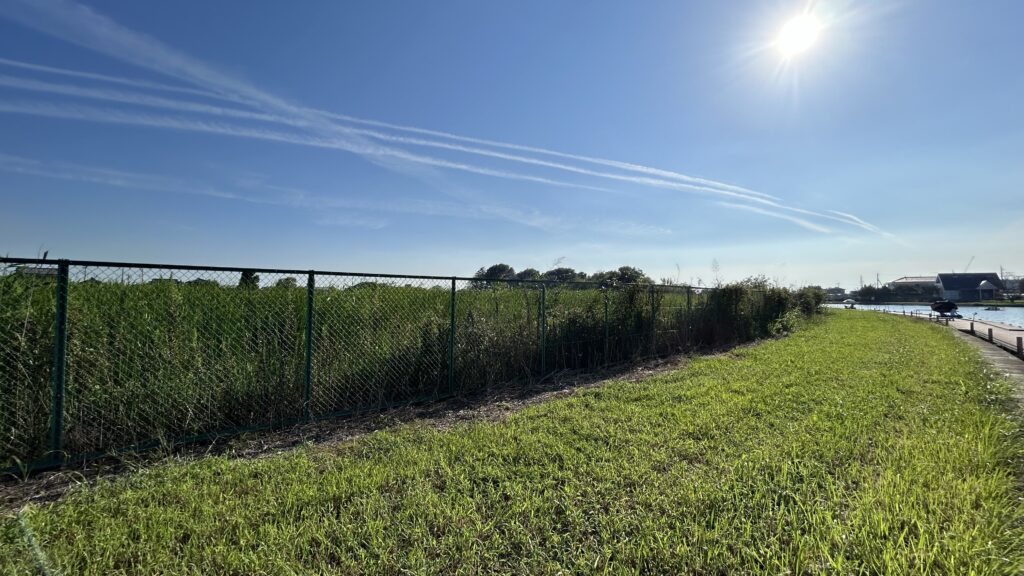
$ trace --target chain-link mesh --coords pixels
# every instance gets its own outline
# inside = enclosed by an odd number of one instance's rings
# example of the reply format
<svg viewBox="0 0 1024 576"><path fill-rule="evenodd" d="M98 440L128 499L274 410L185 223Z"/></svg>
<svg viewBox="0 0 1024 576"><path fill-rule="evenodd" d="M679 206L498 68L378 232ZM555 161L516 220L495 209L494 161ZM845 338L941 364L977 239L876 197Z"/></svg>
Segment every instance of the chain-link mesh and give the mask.
<svg viewBox="0 0 1024 576"><path fill-rule="evenodd" d="M361 277L321 274L316 276L314 295L312 406L313 416L364 411L435 397L448 393L447 374L450 321L450 282L408 278Z"/></svg>
<svg viewBox="0 0 1024 576"><path fill-rule="evenodd" d="M51 381L55 320L57 266L52 264L32 264L28 265L0 265L0 469L28 464L32 461L43 458L48 450L48 437L52 388Z"/></svg>
<svg viewBox="0 0 1024 576"><path fill-rule="evenodd" d="M604 364L605 323L604 318L604 291L597 286L582 284L578 286L551 286L545 292L547 333L545 351L547 368L554 371L584 369L593 369Z"/></svg>
<svg viewBox="0 0 1024 576"><path fill-rule="evenodd" d="M693 330L692 292L688 287L665 286L655 288L655 320L656 324L655 333L656 350L659 355L666 355L686 352L694 348Z"/></svg>
<svg viewBox="0 0 1024 576"><path fill-rule="evenodd" d="M670 286L537 282L307 272L21 260L0 258L0 467L7 469L184 441L341 414L357 413L449 396L569 370L589 370L648 357L734 343L768 335L794 305L789 291L731 286L713 289Z"/></svg>
<svg viewBox="0 0 1024 576"><path fill-rule="evenodd" d="M541 324L541 287L536 284L508 281L475 282L471 281L456 281L456 300L453 392L460 393L504 383L527 379L538 374L540 369L539 343Z"/></svg>
<svg viewBox="0 0 1024 576"><path fill-rule="evenodd" d="M295 420L300 410L305 292L293 278L277 274L215 272L72 266L70 270L67 329L68 334L64 448L68 454L90 454L155 442L167 442L218 431L225 431Z"/></svg>

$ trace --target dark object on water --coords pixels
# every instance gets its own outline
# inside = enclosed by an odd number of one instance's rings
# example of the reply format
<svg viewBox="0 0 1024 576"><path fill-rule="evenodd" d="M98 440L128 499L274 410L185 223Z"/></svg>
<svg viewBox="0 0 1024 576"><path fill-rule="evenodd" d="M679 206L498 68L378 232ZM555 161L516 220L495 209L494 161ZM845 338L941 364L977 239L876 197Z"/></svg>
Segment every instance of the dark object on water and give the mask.
<svg viewBox="0 0 1024 576"><path fill-rule="evenodd" d="M935 301L930 305L931 309L941 315L946 315L955 312L958 308L957 304L948 300Z"/></svg>
<svg viewBox="0 0 1024 576"><path fill-rule="evenodd" d="M984 308L984 310L989 311L998 311L1002 310L1002 308L998 306L992 305L993 306L988 306Z"/></svg>

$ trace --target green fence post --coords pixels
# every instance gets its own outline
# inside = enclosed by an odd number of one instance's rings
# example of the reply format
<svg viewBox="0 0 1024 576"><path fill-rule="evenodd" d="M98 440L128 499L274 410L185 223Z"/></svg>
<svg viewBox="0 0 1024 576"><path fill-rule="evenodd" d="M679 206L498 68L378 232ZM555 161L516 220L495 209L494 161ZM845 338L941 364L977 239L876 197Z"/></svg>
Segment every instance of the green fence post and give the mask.
<svg viewBox="0 0 1024 576"><path fill-rule="evenodd" d="M313 271L309 271L307 279L306 312L305 341L304 395L303 406L303 412L304 418L308 421L312 419L312 409L311 405L312 397L312 375L313 345L314 302L315 280L315 275Z"/></svg>
<svg viewBox="0 0 1024 576"><path fill-rule="evenodd" d="M450 296L450 326L448 344L448 384L449 394L454 394L455 363L454 358L456 323L456 278L452 277L451 281Z"/></svg>
<svg viewBox="0 0 1024 576"><path fill-rule="evenodd" d="M692 316L692 308L691 297L692 291L690 286L686 286L686 315L687 337L687 346L691 348L693 343L692 332L693 327L692 324L693 319Z"/></svg>
<svg viewBox="0 0 1024 576"><path fill-rule="evenodd" d="M604 299L604 363L606 366L609 362L609 303L608 292L611 288L605 288Z"/></svg>
<svg viewBox="0 0 1024 576"><path fill-rule="evenodd" d="M56 288L55 333L53 352L51 410L50 450L52 459L56 460L62 458L64 434L64 407L66 379L67 333L67 310L69 275L69 264L67 260L60 260L58 264Z"/></svg>
<svg viewBox="0 0 1024 576"><path fill-rule="evenodd" d="M652 284L647 287L647 296L650 300L650 356L657 356L657 314L654 310L654 285Z"/></svg>
<svg viewBox="0 0 1024 576"><path fill-rule="evenodd" d="M540 311L540 341L541 363L541 368L540 372L542 376L546 374L546 341L547 337L546 314L546 285L542 283L541 288Z"/></svg>

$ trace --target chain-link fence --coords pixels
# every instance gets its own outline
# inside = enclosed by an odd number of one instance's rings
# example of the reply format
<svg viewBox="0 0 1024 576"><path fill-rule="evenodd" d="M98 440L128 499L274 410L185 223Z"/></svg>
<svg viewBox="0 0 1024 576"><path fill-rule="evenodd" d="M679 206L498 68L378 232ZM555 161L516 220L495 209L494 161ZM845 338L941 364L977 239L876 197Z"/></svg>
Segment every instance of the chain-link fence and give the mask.
<svg viewBox="0 0 1024 576"><path fill-rule="evenodd" d="M764 336L791 305L760 291L735 287L719 289L646 285L611 285L417 276L375 275L311 271L198 267L0 258L0 470L28 469L59 465L112 453L164 445L443 398L568 370L587 370Z"/></svg>

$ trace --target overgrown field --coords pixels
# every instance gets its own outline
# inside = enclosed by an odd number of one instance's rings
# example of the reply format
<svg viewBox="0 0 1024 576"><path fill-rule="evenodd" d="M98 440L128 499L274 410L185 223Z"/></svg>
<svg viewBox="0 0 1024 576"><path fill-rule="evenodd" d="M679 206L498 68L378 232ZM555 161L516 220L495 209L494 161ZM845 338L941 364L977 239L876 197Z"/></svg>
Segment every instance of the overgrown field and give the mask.
<svg viewBox="0 0 1024 576"><path fill-rule="evenodd" d="M215 458L164 465L76 491L53 505L33 506L4 520L0 534L0 573L27 574L36 569L27 534L38 544L38 559L67 574L571 573L1018 574L1024 569L1021 429L1009 414L1007 385L985 369L977 352L937 326L873 313L837 311L788 337L720 356L697 359L682 369L644 381L612 383L518 412L504 421L467 424L445 432L411 424L336 446L312 447L258 461Z"/></svg>
<svg viewBox="0 0 1024 576"><path fill-rule="evenodd" d="M256 427L282 425L307 418L373 410L408 402L436 398L565 370L589 370L642 357L719 346L770 335L785 328L800 300L786 289L733 286L708 291L677 287L515 284L458 282L453 311L451 281L318 275L312 297L312 326L307 325L307 287L282 274L257 276L173 271L72 267L67 302L67 375L61 433L63 454L71 457ZM0 281L0 469L59 455L52 452L55 279L9 274ZM310 387L306 387L307 327L310 356Z"/></svg>

